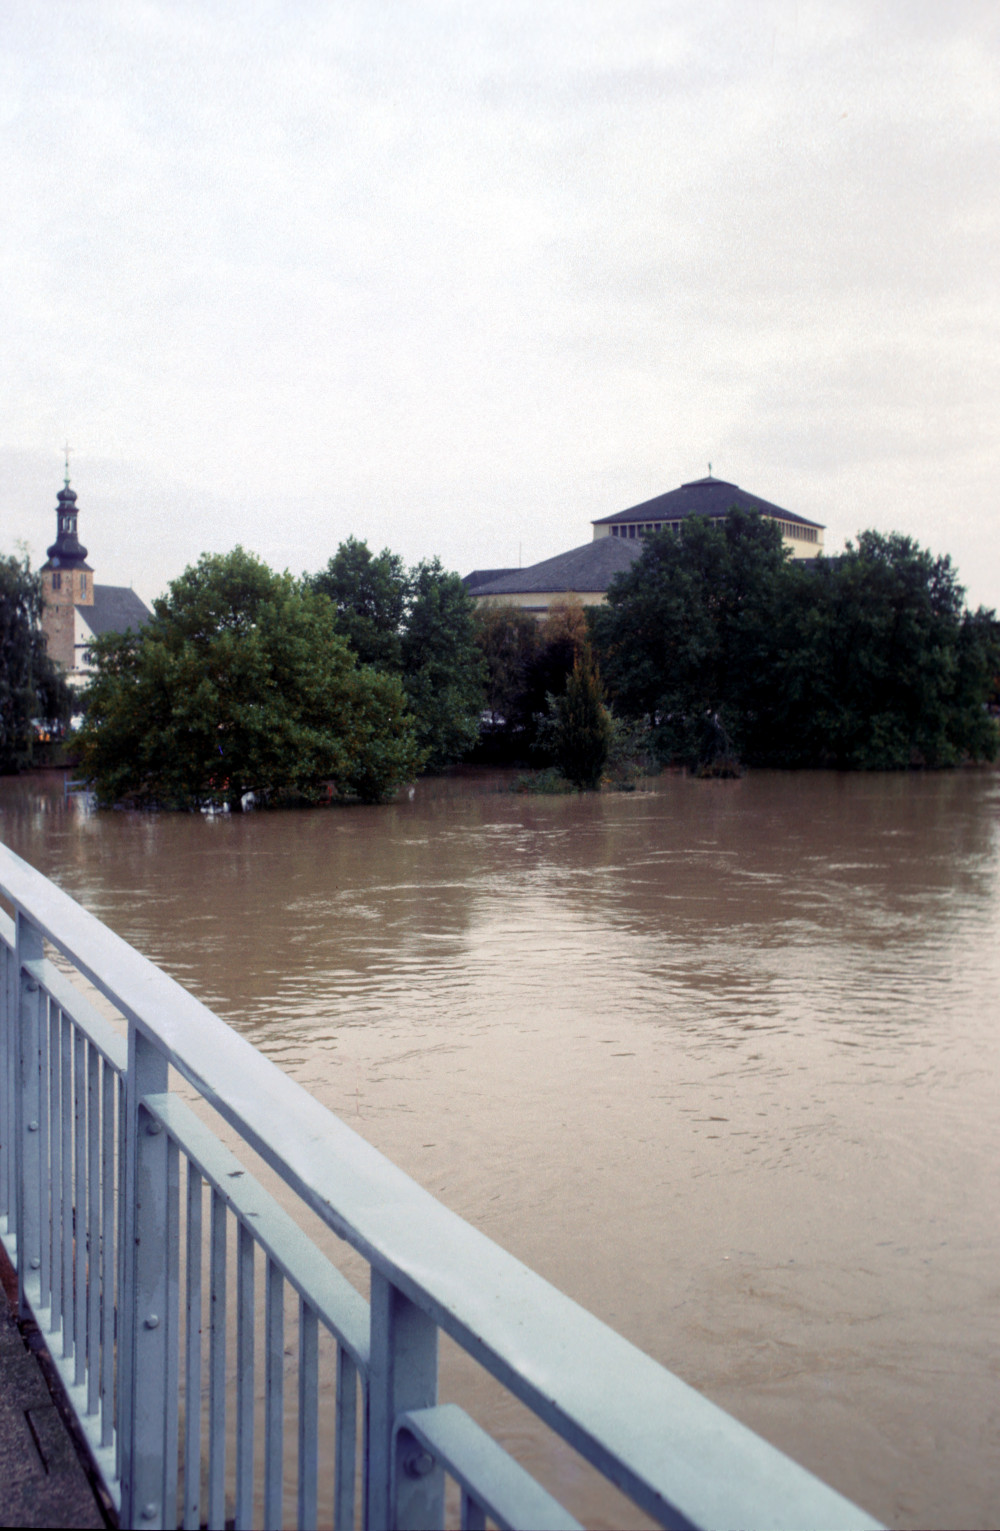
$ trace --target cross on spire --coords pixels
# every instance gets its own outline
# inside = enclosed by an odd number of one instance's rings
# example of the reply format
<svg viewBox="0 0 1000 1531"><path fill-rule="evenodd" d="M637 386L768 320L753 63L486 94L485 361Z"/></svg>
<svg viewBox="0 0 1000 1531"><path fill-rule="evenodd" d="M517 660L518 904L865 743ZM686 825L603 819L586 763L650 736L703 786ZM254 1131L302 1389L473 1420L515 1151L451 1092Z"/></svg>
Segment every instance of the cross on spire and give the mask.
<svg viewBox="0 0 1000 1531"><path fill-rule="evenodd" d="M68 488L70 483L69 466L69 456L72 449L67 442L63 448L65 460L65 487Z"/></svg>

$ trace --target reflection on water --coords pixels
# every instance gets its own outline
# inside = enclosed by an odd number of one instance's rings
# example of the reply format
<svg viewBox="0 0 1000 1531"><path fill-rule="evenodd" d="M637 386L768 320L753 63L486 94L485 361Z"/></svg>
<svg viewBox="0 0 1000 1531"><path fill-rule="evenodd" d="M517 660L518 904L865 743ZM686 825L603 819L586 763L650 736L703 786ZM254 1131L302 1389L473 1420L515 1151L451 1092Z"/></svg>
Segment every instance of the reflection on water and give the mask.
<svg viewBox="0 0 1000 1531"><path fill-rule="evenodd" d="M211 818L89 813L50 775L0 783L0 835L194 991L436 1195L716 1400L891 1524L993 1526L1000 1518L998 1434L998 1039L994 1018L1000 963L997 833L1000 777L987 771L925 777L755 773L738 782L703 783L670 774L636 795L525 800L502 790L502 778L464 775L426 784L389 808Z"/></svg>

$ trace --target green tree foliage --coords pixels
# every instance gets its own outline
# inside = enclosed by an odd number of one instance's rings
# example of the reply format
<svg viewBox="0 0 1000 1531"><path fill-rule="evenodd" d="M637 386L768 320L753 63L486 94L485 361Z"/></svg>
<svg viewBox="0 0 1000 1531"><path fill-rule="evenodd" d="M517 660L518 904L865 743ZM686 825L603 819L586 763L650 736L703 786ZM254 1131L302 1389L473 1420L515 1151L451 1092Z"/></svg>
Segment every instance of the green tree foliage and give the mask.
<svg viewBox="0 0 1000 1531"><path fill-rule="evenodd" d="M421 562L412 572L410 604L402 640L402 680L414 719L418 741L427 754L427 769L438 770L468 753L477 740L483 705L486 667L475 637L473 606L459 575L444 570L439 559Z"/></svg>
<svg viewBox="0 0 1000 1531"><path fill-rule="evenodd" d="M998 655L997 628L991 612L964 610L964 595L949 557L935 557L904 535L865 531L840 559L814 567L798 565L787 583L782 614L782 645L773 665L779 688L771 739L761 739L760 755L788 764L824 762L847 768L876 769L955 765L963 759L993 759L997 750L996 727L984 707Z"/></svg>
<svg viewBox="0 0 1000 1531"><path fill-rule="evenodd" d="M438 770L466 755L477 739L484 694L485 669L475 639L472 603L459 576L444 570L437 558L406 571L400 557L386 550L374 557L365 543L352 538L341 544L325 570L307 580L311 587L335 602L338 628L360 662L401 680L427 770Z"/></svg>
<svg viewBox="0 0 1000 1531"><path fill-rule="evenodd" d="M486 665L484 707L490 714L493 728L523 729L526 721L524 704L529 674L540 645L539 625L531 614L513 605L498 603L479 607L474 614L474 630L476 641Z"/></svg>
<svg viewBox="0 0 1000 1531"><path fill-rule="evenodd" d="M589 641L589 634L585 609L577 600L553 601L539 629L539 641L534 659L528 670L524 709L537 720L548 707L548 697L563 695L569 676Z"/></svg>
<svg viewBox="0 0 1000 1531"><path fill-rule="evenodd" d="M40 625L43 607L41 580L30 568L29 559L9 555L0 557L0 772L19 771L31 765L35 743L35 721L49 730L58 730L69 721L73 696L46 652L46 640Z"/></svg>
<svg viewBox="0 0 1000 1531"><path fill-rule="evenodd" d="M92 647L97 672L89 688L86 722L79 736L83 765L103 802L190 806L222 802L238 812L244 795L318 794L327 782L374 802L417 773L423 762L399 680L357 665L337 627L336 613L328 600L286 574L276 574L240 547L227 555L205 555L172 584L167 598L156 601L154 618L138 634L106 635Z"/></svg>
<svg viewBox="0 0 1000 1531"><path fill-rule="evenodd" d="M589 637L583 605L569 601L554 603L541 624L531 614L518 607L502 603L481 607L475 614L475 635L487 665L486 706L491 715L488 733L481 741L480 758L532 760L547 753L540 743L539 730L547 727L549 698L564 694L569 676Z"/></svg>
<svg viewBox="0 0 1000 1531"><path fill-rule="evenodd" d="M997 625L991 612L968 613L949 558L935 558L906 537L865 531L840 559L787 562L776 525L735 509L721 526L691 519L680 536L651 538L635 565L613 583L607 606L593 614L593 631L615 707L627 716L650 718L660 756L704 763L719 752L720 737L747 763L880 769L996 758L997 728L984 706L1000 662Z"/></svg>
<svg viewBox="0 0 1000 1531"><path fill-rule="evenodd" d="M786 560L779 527L755 514L733 509L722 523L691 517L679 537L667 532L648 539L637 562L612 582L606 606L591 609L592 632L615 709L627 716L652 718L654 743L662 757L704 762L716 753L720 737L731 741L738 752L746 751L759 719L771 708L773 643Z"/></svg>
<svg viewBox="0 0 1000 1531"><path fill-rule="evenodd" d="M545 708L545 688L535 702L533 680L537 673L542 632L533 616L519 606L497 602L477 607L473 615L477 643L485 662L485 713L475 757L498 764L528 759L537 729L533 715Z"/></svg>
<svg viewBox="0 0 1000 1531"><path fill-rule="evenodd" d="M576 659L562 695L550 697L550 718L546 737L558 768L567 779L581 789L593 789L598 786L608 760L614 733L611 716L603 701L603 688L588 643Z"/></svg>
<svg viewBox="0 0 1000 1531"><path fill-rule="evenodd" d="M401 636L408 607L410 580L401 558L387 549L374 556L365 543L352 537L341 544L326 568L310 580L312 587L329 597L336 607L339 628L360 663L397 674L402 666Z"/></svg>

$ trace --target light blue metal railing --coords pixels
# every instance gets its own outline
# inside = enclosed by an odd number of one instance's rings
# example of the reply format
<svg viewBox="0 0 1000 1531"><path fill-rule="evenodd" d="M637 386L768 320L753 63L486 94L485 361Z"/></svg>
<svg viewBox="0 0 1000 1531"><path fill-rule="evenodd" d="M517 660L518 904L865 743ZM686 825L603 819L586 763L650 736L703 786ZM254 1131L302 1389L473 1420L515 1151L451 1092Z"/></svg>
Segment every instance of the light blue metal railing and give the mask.
<svg viewBox="0 0 1000 1531"><path fill-rule="evenodd" d="M21 1310L39 1323L123 1526L282 1526L294 1497L296 1525L373 1530L444 1526L446 1479L456 1486L462 1527L571 1528L579 1523L459 1407L438 1397L438 1338L442 1331L659 1525L670 1527L742 1527L861 1531L876 1522L584 1311L421 1189L186 991L9 850L0 846L0 891L14 911L0 916L0 1235L17 1270ZM371 1269L367 1302L168 1082L171 1066L326 1226L362 1255ZM67 966L108 1000L122 1023L116 1030L62 970Z"/></svg>

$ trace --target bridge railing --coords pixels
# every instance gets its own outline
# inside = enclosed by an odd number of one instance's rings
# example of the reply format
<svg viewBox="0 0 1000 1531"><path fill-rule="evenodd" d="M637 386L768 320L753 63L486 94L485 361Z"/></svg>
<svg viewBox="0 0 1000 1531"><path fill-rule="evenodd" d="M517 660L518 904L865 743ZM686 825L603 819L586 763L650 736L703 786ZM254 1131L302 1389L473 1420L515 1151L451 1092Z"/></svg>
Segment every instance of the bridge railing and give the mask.
<svg viewBox="0 0 1000 1531"><path fill-rule="evenodd" d="M873 1519L690 1388L435 1200L180 986L8 849L0 846L0 891L13 913L0 915L0 1235L17 1270L20 1303L41 1328L123 1525L147 1527L334 1525L338 1531L441 1526L454 1500L462 1527L573 1527L579 1523L458 1405L438 1397L438 1337L444 1333L657 1524L670 1527L868 1528ZM364 1299L247 1167L256 1154L307 1209L363 1257L370 1269L369 1301ZM223 1121L236 1153L170 1084L173 1069ZM120 1020L112 1025L81 985L92 985Z"/></svg>

